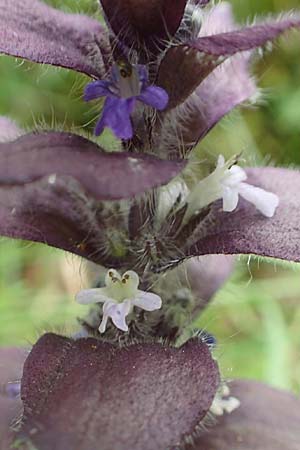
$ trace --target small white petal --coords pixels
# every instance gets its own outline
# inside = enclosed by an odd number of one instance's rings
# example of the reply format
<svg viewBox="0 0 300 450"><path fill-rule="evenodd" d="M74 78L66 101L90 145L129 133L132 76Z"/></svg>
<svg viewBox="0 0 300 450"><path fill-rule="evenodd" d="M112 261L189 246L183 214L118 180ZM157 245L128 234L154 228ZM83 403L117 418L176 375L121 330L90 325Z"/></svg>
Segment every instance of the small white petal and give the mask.
<svg viewBox="0 0 300 450"><path fill-rule="evenodd" d="M80 304L86 305L87 304L102 303L106 302L108 298L106 288L96 288L92 289L88 289L80 291L76 296L76 301Z"/></svg>
<svg viewBox="0 0 300 450"><path fill-rule="evenodd" d="M118 304L111 304L107 309L105 312L110 318L111 316L112 321L117 328L125 332L128 331L128 327L126 323L126 316L130 313L131 309L131 301L127 299L122 303Z"/></svg>
<svg viewBox="0 0 300 450"><path fill-rule="evenodd" d="M278 196L272 193L258 187L253 186L246 183L241 183L239 187L239 192L242 197L246 200L253 204L263 215L269 218L273 217L274 214L279 204L279 200Z"/></svg>
<svg viewBox="0 0 300 450"><path fill-rule="evenodd" d="M227 186L232 186L232 187L236 186L243 181L247 180L247 175L245 171L240 167L236 165L235 165L226 171L222 184L224 184Z"/></svg>
<svg viewBox="0 0 300 450"><path fill-rule="evenodd" d="M230 393L230 390L228 385L224 383L221 388L221 396L224 397L229 397Z"/></svg>
<svg viewBox="0 0 300 450"><path fill-rule="evenodd" d="M107 299L109 300L106 300L103 306L103 317L99 327L99 331L102 335L105 332L108 320L108 318L115 314L116 310L117 307L120 306L116 301L112 299ZM126 324L125 322L125 326L126 328ZM128 330L123 330L126 331Z"/></svg>
<svg viewBox="0 0 300 450"><path fill-rule="evenodd" d="M132 300L132 304L144 310L148 311L152 311L157 310L161 308L162 302L161 297L153 293L141 291L138 291L138 296L134 299Z"/></svg>
<svg viewBox="0 0 300 450"><path fill-rule="evenodd" d="M229 397L229 398L225 400L226 404L224 402L224 406L223 406L226 413L230 414L240 406L240 400L234 397Z"/></svg>
<svg viewBox="0 0 300 450"><path fill-rule="evenodd" d="M214 400L210 408L210 412L216 416L221 416L223 415L223 411L222 406L218 402Z"/></svg>
<svg viewBox="0 0 300 450"><path fill-rule="evenodd" d="M161 224L165 219L175 204L178 202L178 207L183 205L189 193L189 190L186 184L183 180L178 180L170 182L167 186L160 188L159 193L159 197L157 209L156 214L157 219Z"/></svg>
<svg viewBox="0 0 300 450"><path fill-rule="evenodd" d="M223 211L227 212L231 212L235 210L238 204L239 196L238 190L236 188L226 187L224 186L222 191L223 199Z"/></svg>
<svg viewBox="0 0 300 450"><path fill-rule="evenodd" d="M104 304L103 307L103 314L108 314L110 310L111 306L118 305L118 302L113 299L107 299Z"/></svg>
<svg viewBox="0 0 300 450"><path fill-rule="evenodd" d="M237 206L238 200L236 193L230 195L230 191L224 193L224 189L229 188L237 188L240 182L246 180L247 176L245 171L236 165L233 165L229 170L230 164L234 163L232 159L226 163L223 155L219 155L216 169L209 175L200 181L187 197L186 200L188 207L184 219L184 223L188 222L191 216L203 208L219 199L223 198L224 204L224 211L230 212Z"/></svg>
<svg viewBox="0 0 300 450"><path fill-rule="evenodd" d="M218 394L217 394L210 408L210 412L217 416L222 416L225 412L229 414L230 414L240 406L240 401L236 398L235 397L223 398Z"/></svg>
<svg viewBox="0 0 300 450"><path fill-rule="evenodd" d="M223 155L219 155L218 158L216 169L217 167L218 169L224 167L225 163L225 159Z"/></svg>
<svg viewBox="0 0 300 450"><path fill-rule="evenodd" d="M108 319L109 316L107 314L103 314L103 317L99 327L99 331L102 335L105 332Z"/></svg>

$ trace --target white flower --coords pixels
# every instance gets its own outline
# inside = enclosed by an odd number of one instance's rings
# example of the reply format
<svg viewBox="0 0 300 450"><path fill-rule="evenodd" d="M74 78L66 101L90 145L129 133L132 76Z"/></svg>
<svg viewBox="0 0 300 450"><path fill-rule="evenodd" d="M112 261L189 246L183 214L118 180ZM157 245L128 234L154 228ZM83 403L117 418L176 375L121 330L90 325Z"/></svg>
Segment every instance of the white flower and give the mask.
<svg viewBox="0 0 300 450"><path fill-rule="evenodd" d="M132 271L128 271L121 276L115 269L109 269L105 278L105 287L83 290L76 295L77 302L81 304L86 304L103 303L103 317L99 329L100 333L105 333L108 318L110 318L116 327L124 332L129 330L126 322L126 316L132 312L135 306L148 311L160 310L162 302L160 297L153 293L142 291L138 289L139 282L139 278L136 272Z"/></svg>
<svg viewBox="0 0 300 450"><path fill-rule="evenodd" d="M231 165L231 161L225 162L224 156L220 155L218 159L217 167L210 175L199 182L194 190L190 194L187 199L188 205L188 209L186 215L186 219L190 218L193 214L202 208L219 199L223 199L223 211L228 212L234 211L237 207L240 196L251 203L266 217L272 218L279 204L279 200L278 196L261 188L253 186L245 182L247 175L243 169L236 165Z"/></svg>
<svg viewBox="0 0 300 450"><path fill-rule="evenodd" d="M215 415L217 416L221 416L225 413L230 414L240 406L240 402L237 398L233 397L229 397L230 393L230 391L227 385L223 385L216 395L210 408L210 412Z"/></svg>

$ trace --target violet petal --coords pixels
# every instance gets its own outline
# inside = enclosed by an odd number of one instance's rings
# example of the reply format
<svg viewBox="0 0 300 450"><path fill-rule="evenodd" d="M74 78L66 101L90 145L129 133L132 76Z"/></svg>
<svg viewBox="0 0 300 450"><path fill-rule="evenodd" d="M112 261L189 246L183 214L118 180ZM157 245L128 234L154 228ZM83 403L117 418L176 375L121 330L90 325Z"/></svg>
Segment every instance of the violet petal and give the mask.
<svg viewBox="0 0 300 450"><path fill-rule="evenodd" d="M22 411L22 403L19 397L15 397L11 398L8 394L8 383L21 380L24 360L26 359L28 352L24 350L15 348L1 348L0 351L0 450L7 450L12 442L12 433L10 429L10 424L19 417Z"/></svg>
<svg viewBox="0 0 300 450"><path fill-rule="evenodd" d="M156 86L148 86L147 89L146 87L136 99L158 110L163 110L167 107L169 98L168 95L165 90L162 89Z"/></svg>
<svg viewBox="0 0 300 450"><path fill-rule="evenodd" d="M177 445L184 436L190 434L209 409L219 384L219 372L207 346L196 340L189 341L185 346L178 349L152 343L136 344L120 349L110 344L89 338L75 341L52 334L45 334L34 346L25 363L21 394L24 405L24 419L21 435L30 437L34 445L45 450L69 450L76 447L82 450L96 449L101 441L101 450L164 450L168 447ZM29 434L33 427L37 432Z"/></svg>
<svg viewBox="0 0 300 450"><path fill-rule="evenodd" d="M97 124L95 128L95 135L98 136L102 133L105 127L109 128L114 132L115 136L121 139L127 140L133 137L133 130L130 116L134 108L136 102L136 98L124 98L113 96L106 98L100 119Z"/></svg>
<svg viewBox="0 0 300 450"><path fill-rule="evenodd" d="M186 250L190 256L221 253L228 254L253 254L295 261L300 261L300 220L299 216L300 206L299 192L300 188L300 172L286 169L270 168L256 168L247 170L249 184L257 186L278 195L279 199L279 205L273 218L265 218L251 205L245 201L240 200L236 211L229 213L223 212L220 203L216 202L211 208L210 212L202 222L198 242Z"/></svg>
<svg viewBox="0 0 300 450"><path fill-rule="evenodd" d="M125 198L141 193L149 189L166 183L183 169L185 165L185 161L164 161L148 155L134 155L126 153L105 153L100 147L88 140L76 135L67 133L45 132L46 133L24 135L15 142L0 144L0 187L6 187L16 185L23 185L51 175L55 183L55 176L70 176L76 179L91 196L103 200L111 200Z"/></svg>
<svg viewBox="0 0 300 450"><path fill-rule="evenodd" d="M141 84L141 91L143 91L149 84L149 72L147 66L141 64L137 66L138 74L139 79Z"/></svg>
<svg viewBox="0 0 300 450"><path fill-rule="evenodd" d="M84 99L85 101L89 101L93 100L106 96L111 95L111 90L110 92L109 88L112 84L108 81L104 80L98 80L88 84L85 88L84 95Z"/></svg>
<svg viewBox="0 0 300 450"><path fill-rule="evenodd" d="M167 39L175 34L181 22L186 4L188 0L129 0L125 1L121 0L100 0L104 11L110 25L116 36L130 48L132 47L139 48L142 44L152 51L157 52L159 48L163 45L162 40Z"/></svg>
<svg viewBox="0 0 300 450"><path fill-rule="evenodd" d="M223 417L218 419L218 424L208 430L200 437L196 439L194 449L197 450L213 450L217 449L228 450L251 450L255 449L272 450L299 450L300 430L299 424L300 418L300 403L299 399L289 393L269 387L263 384L252 381L243 381L241 380L230 383L231 395L239 399L241 403L240 407L230 414L225 414Z"/></svg>
<svg viewBox="0 0 300 450"><path fill-rule="evenodd" d="M0 52L13 56L24 58L35 62L55 65L75 70L99 78L105 75L105 65L107 60L109 45L109 41L105 31L99 22L86 16L78 14L67 14L36 0L0 0Z"/></svg>
<svg viewBox="0 0 300 450"><path fill-rule="evenodd" d="M292 28L300 27L300 20L299 16L291 16L280 20L276 20L224 33L199 38L176 47L170 47L160 65L157 84L165 89L168 93L170 98L168 108L171 109L184 102L187 98L213 70L228 58L238 53L251 50L265 45L276 38L285 31Z"/></svg>

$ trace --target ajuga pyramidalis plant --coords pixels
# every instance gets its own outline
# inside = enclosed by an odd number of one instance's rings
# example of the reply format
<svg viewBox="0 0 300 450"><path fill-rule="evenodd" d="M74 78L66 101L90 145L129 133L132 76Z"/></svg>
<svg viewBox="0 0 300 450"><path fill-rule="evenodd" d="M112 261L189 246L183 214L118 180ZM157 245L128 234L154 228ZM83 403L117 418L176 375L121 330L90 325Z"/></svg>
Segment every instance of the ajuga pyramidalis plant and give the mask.
<svg viewBox="0 0 300 450"><path fill-rule="evenodd" d="M82 99L99 105L99 118L95 126L96 137L108 126L121 143L122 152L108 152L93 142L74 134L52 131L26 134L7 118L0 118L0 235L40 242L69 251L97 264L99 274L96 286L89 286L75 296L84 311L76 334L68 337L49 333L41 337L29 353L18 349L1 350L0 376L2 384L0 415L1 450L12 448L50 450L166 450L184 449L207 450L299 449L300 402L291 395L248 380L229 383L220 374L214 354L215 338L199 329L182 345L182 332L205 305L231 272L234 254L254 254L300 262L299 190L300 175L299 171L275 168L242 168L240 154L228 161L221 155L207 174L199 179L190 160L194 148L220 119L238 105L257 101L258 91L250 70L253 57L286 31L300 26L300 14L292 13L243 27L235 23L229 3L204 0L100 0L107 27L89 17L64 13L36 0L0 0L0 52L36 62L69 68L89 75Z"/></svg>

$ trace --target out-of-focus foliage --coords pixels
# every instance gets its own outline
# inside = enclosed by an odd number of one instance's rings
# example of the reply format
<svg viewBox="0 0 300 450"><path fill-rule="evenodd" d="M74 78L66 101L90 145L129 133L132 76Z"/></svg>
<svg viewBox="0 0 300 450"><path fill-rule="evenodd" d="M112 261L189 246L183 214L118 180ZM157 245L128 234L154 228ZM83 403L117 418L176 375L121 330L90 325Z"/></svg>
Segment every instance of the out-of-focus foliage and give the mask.
<svg viewBox="0 0 300 450"><path fill-rule="evenodd" d="M254 260L247 264L247 259L242 258L233 277L218 294L215 300L197 322L197 326L206 328L218 337L220 362L226 377L244 376L267 381L276 386L300 390L300 269L291 263L283 265ZM71 333L75 328L75 316L86 312L74 302L74 294L84 283L84 268L81 262L76 258L42 246L14 242L4 239L0 243L0 345L31 343L45 330L57 330ZM300 42L299 33L290 33L271 53L267 53L256 65L255 73L262 89L262 106L246 111L233 113L206 138L197 150L200 158L214 157L220 153L227 155L242 152L248 162L254 164L262 162L280 165L300 165ZM81 96L87 78L67 71L36 65L6 57L0 57L0 114L10 116L27 129L55 128L82 132L82 127L91 132L98 108L83 103ZM300 7L300 0L232 0L237 16L240 20L253 20L256 15L269 14ZM98 0L47 0L51 4L69 11L98 15ZM110 146L109 135L105 140L105 145Z"/></svg>

